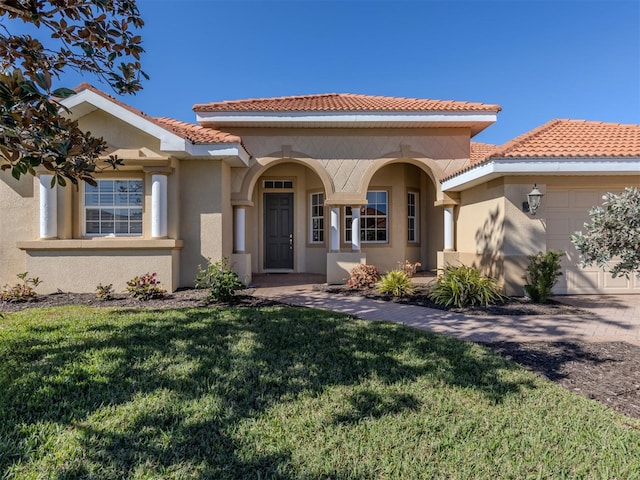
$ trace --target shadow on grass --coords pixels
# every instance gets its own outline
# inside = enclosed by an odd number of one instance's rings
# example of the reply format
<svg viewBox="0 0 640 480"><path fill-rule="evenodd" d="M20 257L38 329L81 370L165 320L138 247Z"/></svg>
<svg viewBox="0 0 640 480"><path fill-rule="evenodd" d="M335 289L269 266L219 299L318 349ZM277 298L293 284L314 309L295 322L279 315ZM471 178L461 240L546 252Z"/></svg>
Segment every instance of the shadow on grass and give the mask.
<svg viewBox="0 0 640 480"><path fill-rule="evenodd" d="M37 457L27 426L40 422L74 428L83 453L73 456L54 472L47 472L52 478L98 476L102 478L125 478L148 466L158 473L186 469L184 477L199 471L198 478L257 478L295 478L288 450L246 454L246 445L233 434L240 422L259 417L275 405L295 401L300 394L321 395L328 387L353 386L347 413L334 417L337 423L356 423L365 418L378 418L419 409L422 400L407 392L384 395L358 387L372 378L385 385L397 385L421 379L479 391L487 401L496 403L524 388L534 388L530 382L505 382L502 373L513 367L504 360L472 344L387 323L355 322L344 316L310 309L282 308L245 309L241 308L158 311L116 311L86 315L87 309L60 323L37 323L11 337L5 336L0 351L0 434L0 470L5 471L16 464L27 464Z"/></svg>

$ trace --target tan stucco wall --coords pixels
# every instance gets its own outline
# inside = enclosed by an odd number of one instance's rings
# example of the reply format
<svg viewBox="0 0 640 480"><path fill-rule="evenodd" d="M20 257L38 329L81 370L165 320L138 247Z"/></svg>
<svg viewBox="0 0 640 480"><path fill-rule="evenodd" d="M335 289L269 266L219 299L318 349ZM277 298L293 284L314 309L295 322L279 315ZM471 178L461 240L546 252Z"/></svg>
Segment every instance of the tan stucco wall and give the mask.
<svg viewBox="0 0 640 480"><path fill-rule="evenodd" d="M124 292L126 288L126 281L143 274L155 272L164 289L171 291L177 289L178 249L160 250L122 250L98 250L82 249L75 251L48 251L32 250L25 255L26 267L30 276L38 276L43 282L37 289L37 293L52 293L58 290L76 292L95 293L97 284L112 284L116 292Z"/></svg>
<svg viewBox="0 0 640 480"><path fill-rule="evenodd" d="M80 118L78 122L80 129L90 132L99 137L103 137L109 146L120 149L138 149L142 147L146 147L154 151L160 151L160 141L156 138L140 130L134 128L125 122L101 110L97 110Z"/></svg>
<svg viewBox="0 0 640 480"><path fill-rule="evenodd" d="M36 181L33 177L27 176L18 181L13 178L9 171L0 172L0 218L0 287L8 283L13 284L17 282L16 275L27 270L26 260L23 252L16 248L16 241L20 239L35 239L38 235L38 204L34 195L36 190Z"/></svg>
<svg viewBox="0 0 640 480"><path fill-rule="evenodd" d="M205 265L208 257L214 262L231 256L233 236L233 213L229 198L229 187L230 167L220 160L189 160L182 162L180 180L180 237L184 242L184 248L181 254L180 285L185 286L193 285L198 269L198 265Z"/></svg>
<svg viewBox="0 0 640 480"><path fill-rule="evenodd" d="M330 189L327 193L329 201L353 197L353 193L361 192L374 173L386 163L396 161L423 163L439 189L439 179L463 166L469 160L469 130L464 128L414 129L233 129L233 133L241 135L247 146L254 155L248 169L234 169L232 177L232 190L236 199L244 198L250 192L254 174L259 171L255 165L288 158L307 163L311 169L327 175Z"/></svg>

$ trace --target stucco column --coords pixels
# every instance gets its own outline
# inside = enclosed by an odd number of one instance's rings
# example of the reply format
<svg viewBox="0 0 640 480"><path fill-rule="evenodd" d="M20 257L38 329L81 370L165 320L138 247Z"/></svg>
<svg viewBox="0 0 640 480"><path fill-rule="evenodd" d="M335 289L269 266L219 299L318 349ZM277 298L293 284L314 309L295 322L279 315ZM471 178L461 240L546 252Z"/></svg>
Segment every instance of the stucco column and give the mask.
<svg viewBox="0 0 640 480"><path fill-rule="evenodd" d="M351 209L352 214L351 231L351 235L352 251L357 252L361 251L360 228L361 221L360 214L360 206L352 206Z"/></svg>
<svg viewBox="0 0 640 480"><path fill-rule="evenodd" d="M57 186L51 187L53 175L49 174L41 174L39 177L40 187L39 191L40 195L40 238L44 239L57 237Z"/></svg>
<svg viewBox="0 0 640 480"><path fill-rule="evenodd" d="M244 206L237 206L235 209L235 218L234 222L235 230L235 247L234 249L235 253L245 253L246 223L245 216L246 210Z"/></svg>
<svg viewBox="0 0 640 480"><path fill-rule="evenodd" d="M151 225L152 237L157 238L167 237L167 175L160 173L152 173L152 192Z"/></svg>
<svg viewBox="0 0 640 480"><path fill-rule="evenodd" d="M454 206L444 206L444 251L454 251Z"/></svg>
<svg viewBox="0 0 640 480"><path fill-rule="evenodd" d="M331 252L340 252L340 207L331 207Z"/></svg>

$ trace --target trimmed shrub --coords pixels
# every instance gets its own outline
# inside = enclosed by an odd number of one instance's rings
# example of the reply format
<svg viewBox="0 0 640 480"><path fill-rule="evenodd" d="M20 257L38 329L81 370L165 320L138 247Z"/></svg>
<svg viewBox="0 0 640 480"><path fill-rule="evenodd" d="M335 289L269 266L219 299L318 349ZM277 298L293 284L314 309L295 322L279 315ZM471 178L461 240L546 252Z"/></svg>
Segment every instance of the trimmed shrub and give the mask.
<svg viewBox="0 0 640 480"><path fill-rule="evenodd" d="M391 295L394 297L401 297L412 294L415 290L415 286L405 271L399 270L391 270L382 276L376 287L379 292L383 294Z"/></svg>
<svg viewBox="0 0 640 480"><path fill-rule="evenodd" d="M223 258L221 261L212 263L209 258L204 269L201 265L198 266L199 270L195 280L195 285L197 289L209 289L208 300L223 301L228 301L232 299L236 292L244 287L240 281L238 275L229 268L227 259Z"/></svg>
<svg viewBox="0 0 640 480"><path fill-rule="evenodd" d="M34 289L43 282L37 277L28 277L28 272L24 272L17 275L21 282L11 286L7 284L3 286L2 290L0 292L0 301L10 303L17 303L31 301L37 297L37 294Z"/></svg>
<svg viewBox="0 0 640 480"><path fill-rule="evenodd" d="M564 253L557 251L549 251L547 252L540 252L534 255L528 255L529 263L526 275L522 278L527 282L524 286L525 293L536 303L546 303L551 292L559 277L563 275L560 265L560 260Z"/></svg>
<svg viewBox="0 0 640 480"><path fill-rule="evenodd" d="M451 306L462 307L469 305L479 305L486 306L504 301L500 286L495 279L483 276L478 269L464 265L456 266L447 265L437 279L430 291L429 298L436 304L447 307Z"/></svg>
<svg viewBox="0 0 640 480"><path fill-rule="evenodd" d="M161 284L157 278L157 274L155 273L147 273L141 276L137 276L127 282L127 287L126 289L130 294L134 298L145 301L153 299L163 298L167 291L161 288Z"/></svg>
<svg viewBox="0 0 640 480"><path fill-rule="evenodd" d="M366 264L359 264L351 270L350 277L347 282L348 287L355 289L373 288L380 279L380 274L378 270L374 265Z"/></svg>

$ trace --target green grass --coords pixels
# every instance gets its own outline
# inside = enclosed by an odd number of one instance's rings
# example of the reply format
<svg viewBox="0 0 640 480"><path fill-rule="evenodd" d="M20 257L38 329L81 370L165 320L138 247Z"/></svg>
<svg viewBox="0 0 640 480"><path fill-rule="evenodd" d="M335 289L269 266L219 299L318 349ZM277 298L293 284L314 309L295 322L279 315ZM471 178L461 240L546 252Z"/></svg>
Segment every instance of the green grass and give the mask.
<svg viewBox="0 0 640 480"><path fill-rule="evenodd" d="M229 309L200 309L173 311L114 311L79 307L33 310L8 315L0 321L0 478L84 478L107 479L136 478L279 478L283 479L542 478L638 478L640 470L640 426L637 422L560 388L478 346L392 324L359 322L337 314L297 308Z"/></svg>

